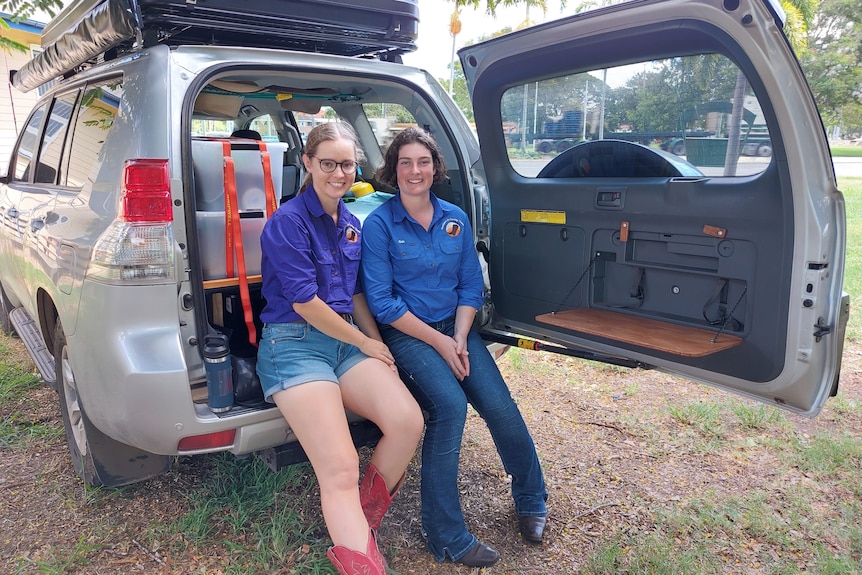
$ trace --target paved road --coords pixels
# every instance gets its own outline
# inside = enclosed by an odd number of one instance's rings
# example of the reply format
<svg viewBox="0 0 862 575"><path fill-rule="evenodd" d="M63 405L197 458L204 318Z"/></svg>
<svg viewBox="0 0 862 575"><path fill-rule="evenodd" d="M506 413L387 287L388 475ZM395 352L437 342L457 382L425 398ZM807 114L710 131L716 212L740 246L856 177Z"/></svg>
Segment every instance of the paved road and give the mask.
<svg viewBox="0 0 862 575"><path fill-rule="evenodd" d="M835 171L837 177L862 177L862 157L836 157L832 159Z"/></svg>

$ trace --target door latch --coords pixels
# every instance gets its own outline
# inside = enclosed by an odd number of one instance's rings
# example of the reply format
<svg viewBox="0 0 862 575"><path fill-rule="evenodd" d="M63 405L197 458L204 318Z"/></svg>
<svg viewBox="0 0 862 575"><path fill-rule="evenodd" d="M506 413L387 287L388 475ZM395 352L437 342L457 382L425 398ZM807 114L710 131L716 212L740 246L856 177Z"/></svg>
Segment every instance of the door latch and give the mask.
<svg viewBox="0 0 862 575"><path fill-rule="evenodd" d="M824 318L820 317L814 327L815 327L816 331L814 333L815 341L819 343L824 335L832 333L832 327L826 324L826 320Z"/></svg>

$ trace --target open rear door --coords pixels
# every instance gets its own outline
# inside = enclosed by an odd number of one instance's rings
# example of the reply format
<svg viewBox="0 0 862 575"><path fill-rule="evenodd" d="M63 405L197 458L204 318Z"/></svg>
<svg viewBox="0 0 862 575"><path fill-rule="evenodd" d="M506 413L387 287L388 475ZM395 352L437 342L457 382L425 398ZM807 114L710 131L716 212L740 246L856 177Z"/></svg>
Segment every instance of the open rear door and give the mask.
<svg viewBox="0 0 862 575"><path fill-rule="evenodd" d="M459 55L470 87L490 199L489 260L494 317L488 331L509 332L566 347L631 360L749 396L803 414L816 415L836 386L848 309L842 290L846 226L843 199L837 188L825 134L810 91L780 25L784 13L760 0L654 0L629 2L530 28L460 50Z"/></svg>

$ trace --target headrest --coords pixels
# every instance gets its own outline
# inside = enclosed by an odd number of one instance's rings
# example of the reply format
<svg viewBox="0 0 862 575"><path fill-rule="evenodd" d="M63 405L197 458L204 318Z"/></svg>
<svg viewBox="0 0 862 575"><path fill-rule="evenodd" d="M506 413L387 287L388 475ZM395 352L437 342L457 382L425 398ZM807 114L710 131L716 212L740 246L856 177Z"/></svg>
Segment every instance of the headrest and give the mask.
<svg viewBox="0 0 862 575"><path fill-rule="evenodd" d="M233 131L230 137L233 138L242 138L256 140L260 141L262 138L261 134L258 131L249 129L239 129L234 131Z"/></svg>

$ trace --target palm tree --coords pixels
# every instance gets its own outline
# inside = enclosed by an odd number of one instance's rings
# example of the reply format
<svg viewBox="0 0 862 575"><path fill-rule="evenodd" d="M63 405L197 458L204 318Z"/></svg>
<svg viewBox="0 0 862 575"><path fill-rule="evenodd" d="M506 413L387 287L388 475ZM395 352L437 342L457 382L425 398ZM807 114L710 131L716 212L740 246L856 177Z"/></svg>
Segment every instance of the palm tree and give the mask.
<svg viewBox="0 0 862 575"><path fill-rule="evenodd" d="M805 48L807 42L806 35L808 27L812 21L819 5L819 0L782 0L781 5L786 15L784 30L794 51L798 53ZM732 110L728 128L728 143L725 160L724 176L732 176L736 174L737 162L739 151L744 98L748 90L747 79L740 69L737 76L737 81L734 93Z"/></svg>

